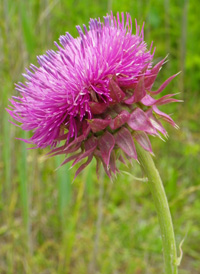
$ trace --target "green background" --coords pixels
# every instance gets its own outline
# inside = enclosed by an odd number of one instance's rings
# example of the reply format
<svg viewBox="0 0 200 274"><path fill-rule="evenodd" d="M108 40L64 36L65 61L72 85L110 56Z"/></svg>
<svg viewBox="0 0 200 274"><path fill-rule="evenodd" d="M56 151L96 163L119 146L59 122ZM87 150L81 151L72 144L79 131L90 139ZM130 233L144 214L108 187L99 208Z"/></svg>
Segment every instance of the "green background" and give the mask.
<svg viewBox="0 0 200 274"><path fill-rule="evenodd" d="M98 181L95 172L95 160L72 184L75 168L69 170L70 164L56 170L64 158L58 157L45 160L44 155L50 150L27 150L28 145L14 138L27 138L29 135L8 122L10 118L5 109L9 103L8 99L17 93L14 89L14 82L23 81L22 74L31 62L36 64L36 56L43 54L49 49L57 50L53 42L67 31L77 37L76 25L88 24L89 18L102 17L112 9L114 15L118 11L129 12L141 25L145 20L145 40L149 46L152 40L156 46L155 61L165 57L169 52L168 62L163 68L156 83L157 86L171 75L181 70L181 74L173 80L163 93L179 93L176 98L185 99L183 103L168 105L161 108L173 117L180 129L176 130L165 124L170 138L165 142L151 137L156 164L162 176L169 202L174 223L177 245L185 238L182 248L184 255L179 269L182 274L196 274L200 273L200 162L200 130L200 24L197 0L164 0L111 1L67 0L0 0L0 142L0 274L18 273L49 274L91 274L95 273L110 274L140 274L163 273L162 247L158 222L148 184L136 180L131 176L143 177L138 164L134 160L132 166L120 166L121 173L112 182L103 174ZM122 172L129 171L129 175Z"/></svg>

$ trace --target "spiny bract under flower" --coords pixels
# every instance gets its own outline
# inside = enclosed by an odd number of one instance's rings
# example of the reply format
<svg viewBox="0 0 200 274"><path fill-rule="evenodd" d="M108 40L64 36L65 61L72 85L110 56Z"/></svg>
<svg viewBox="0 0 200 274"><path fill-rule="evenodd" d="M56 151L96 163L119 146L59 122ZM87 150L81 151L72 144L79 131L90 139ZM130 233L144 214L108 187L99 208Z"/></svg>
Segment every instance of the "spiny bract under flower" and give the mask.
<svg viewBox="0 0 200 274"><path fill-rule="evenodd" d="M24 76L28 81L16 85L16 89L21 93L21 97L14 97L10 100L12 105L8 111L12 117L21 124L22 129L33 132L33 136L28 140L24 140L40 148L44 148L50 145L52 149L50 155L65 154L70 155L63 163L74 160L72 166L87 157L87 161L78 168L75 177L89 164L94 156L97 161L97 172L101 161L109 177L118 170L116 166L116 159L125 162L124 157L129 159L137 157L134 141L138 142L146 151L153 152L147 135L161 136L158 133L167 134L160 121L162 119L175 126L174 121L166 114L160 111L157 106L179 100L171 98L174 94L166 95L156 100L151 96L159 94L176 75L172 76L164 82L158 90L152 92L152 87L158 73L165 61L165 58L152 68L152 61L154 53L147 49L146 44L143 40L143 27L141 31L136 22L136 34L132 34L132 24L130 15L121 13L121 20L118 13L116 18L112 14L105 17L103 23L98 19L91 19L89 23L89 30L83 25L84 32L78 25L77 29L80 36L74 39L69 33L59 38L62 48L56 43L57 51L50 50L44 55L38 57L39 68L31 64L30 68ZM58 147L61 141L62 146Z"/></svg>

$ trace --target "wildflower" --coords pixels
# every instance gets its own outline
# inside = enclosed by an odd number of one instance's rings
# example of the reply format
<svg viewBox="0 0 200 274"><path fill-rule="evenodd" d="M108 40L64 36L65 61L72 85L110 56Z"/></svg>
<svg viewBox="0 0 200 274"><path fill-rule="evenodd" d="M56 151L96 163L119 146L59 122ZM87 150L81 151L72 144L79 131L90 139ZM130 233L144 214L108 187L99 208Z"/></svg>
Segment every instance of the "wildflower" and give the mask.
<svg viewBox="0 0 200 274"><path fill-rule="evenodd" d="M172 98L175 94L169 94L155 100L153 96L159 94L176 75L172 76L163 83L157 91L151 90L158 73L166 59L164 59L152 67L153 54L152 47L148 50L143 38L143 29L136 25L136 33L132 35L132 27L131 16L128 14L115 17L111 14L105 17L103 22L98 19L91 19L89 23L89 31L84 24L83 28L76 26L80 37L74 38L68 33L59 39L61 46L56 43L57 51L50 50L44 55L38 57L39 68L32 64L23 75L27 81L16 85L16 89L20 92L20 97L13 97L10 101L12 105L8 111L13 118L20 123L23 130L32 131L34 135L29 139L24 141L33 144L38 148L51 147L51 155L65 154L66 158L62 164L73 160L72 166L87 158L85 162L76 171L75 177L89 164L94 156L97 161L97 172L101 162L106 172L109 177L117 172L116 161L119 160L125 163L125 159L137 159L137 155L134 142L138 142L146 151L153 152L148 135L160 137L160 133L166 137L167 133L161 123L161 119L176 127L176 125L170 116L159 110L158 106L179 100Z"/></svg>

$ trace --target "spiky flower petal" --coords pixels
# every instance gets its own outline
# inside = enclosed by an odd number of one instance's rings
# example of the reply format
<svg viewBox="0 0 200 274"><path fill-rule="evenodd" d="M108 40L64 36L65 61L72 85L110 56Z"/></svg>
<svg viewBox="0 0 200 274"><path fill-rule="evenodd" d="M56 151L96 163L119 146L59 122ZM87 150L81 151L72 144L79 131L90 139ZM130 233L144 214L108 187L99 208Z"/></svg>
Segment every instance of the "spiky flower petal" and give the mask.
<svg viewBox="0 0 200 274"><path fill-rule="evenodd" d="M91 19L89 23L89 31L84 24L83 30L77 25L79 37L74 38L68 33L59 39L61 46L56 43L57 51L50 50L44 55L38 57L39 68L31 64L24 77L28 80L24 83L17 84L16 88L21 95L10 100L12 105L8 111L13 118L20 123L23 130L33 131L32 137L26 141L41 149L51 145L50 155L67 154L63 164L73 160L72 166L87 158L86 162L82 164L76 172L76 177L90 162L94 156L97 160L97 169L102 161L105 170L109 177L117 171L116 160L124 161L124 157L128 159L137 159L137 155L134 142L138 142L145 150L152 152L151 144L147 135L161 136L159 134L167 135L166 131L160 122L162 118L173 126L177 126L170 116L160 111L156 106L179 101L173 98L174 94L169 94L157 99L151 97L160 93L176 75L172 76L164 82L158 90L152 92L152 87L161 68L165 61L165 58L152 68L152 59L155 52L151 53L143 39L143 27L141 31L136 21L136 33L132 35L132 24L130 15L121 13L121 20L118 13L116 18L112 14L105 17L103 22L98 19Z"/></svg>

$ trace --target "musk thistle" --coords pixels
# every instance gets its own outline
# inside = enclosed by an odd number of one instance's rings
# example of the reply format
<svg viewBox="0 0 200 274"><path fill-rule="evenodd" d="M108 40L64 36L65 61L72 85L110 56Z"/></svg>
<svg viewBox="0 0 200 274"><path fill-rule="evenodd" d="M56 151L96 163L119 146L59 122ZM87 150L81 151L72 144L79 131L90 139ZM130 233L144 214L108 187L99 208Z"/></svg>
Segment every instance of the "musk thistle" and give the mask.
<svg viewBox="0 0 200 274"><path fill-rule="evenodd" d="M98 19L90 19L89 28L77 26L79 37L73 38L68 32L59 38L61 46L56 43L57 51L48 50L46 55L37 56L39 67L31 64L24 75L26 82L16 84L16 90L20 92L20 96L10 99L12 106L7 110L14 119L20 123L22 129L33 132L32 138L23 141L33 144L38 148L51 147L50 155L66 154L63 164L73 160L72 166L87 158L85 162L76 171L75 178L90 162L94 156L97 161L97 173L101 162L109 178L117 172L116 161L119 160L125 163L126 160L137 159L137 154L135 146L135 142L151 153L152 149L148 135L159 136L168 134L160 121L165 121L176 127L175 123L170 116L159 110L158 106L177 101L179 100L172 98L175 94L169 94L157 99L153 97L160 93L176 75L171 76L156 90L152 89L158 73L165 62L166 58L162 60L154 66L152 65L154 50L151 54L152 44L149 51L143 37L145 31L136 24L136 32L132 35L132 24L131 17L128 13L115 16L111 13L104 18L103 22Z"/></svg>

